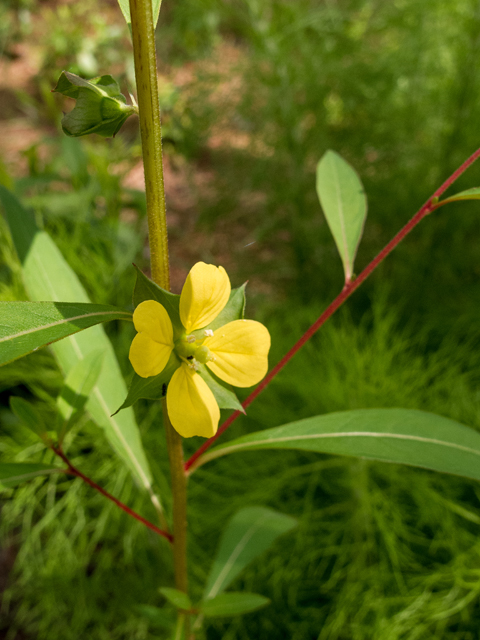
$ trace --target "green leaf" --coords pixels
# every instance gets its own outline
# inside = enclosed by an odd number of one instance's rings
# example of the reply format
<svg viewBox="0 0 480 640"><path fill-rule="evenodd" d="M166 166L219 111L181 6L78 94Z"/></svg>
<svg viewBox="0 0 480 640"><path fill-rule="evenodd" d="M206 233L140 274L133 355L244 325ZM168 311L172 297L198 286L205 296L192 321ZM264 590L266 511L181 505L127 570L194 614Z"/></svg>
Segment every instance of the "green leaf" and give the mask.
<svg viewBox="0 0 480 640"><path fill-rule="evenodd" d="M45 440L47 436L47 430L42 417L34 405L20 397L10 397L10 407L12 411L22 424L28 428L43 440Z"/></svg>
<svg viewBox="0 0 480 640"><path fill-rule="evenodd" d="M183 592L173 588L164 587L159 589L160 593L176 608L188 611L192 608L192 604L188 595Z"/></svg>
<svg viewBox="0 0 480 640"><path fill-rule="evenodd" d="M61 469L49 465L32 463L0 463L0 484L6 487L12 486L31 479L40 475L47 475L53 473L57 473L61 471Z"/></svg>
<svg viewBox="0 0 480 640"><path fill-rule="evenodd" d="M214 396L220 409L231 409L238 410L245 414L245 411L234 392L229 388L217 380L217 379L209 370L205 365L199 365L198 373L208 385Z"/></svg>
<svg viewBox="0 0 480 640"><path fill-rule="evenodd" d="M180 319L179 306L180 296L169 292L162 288L140 271L136 265L134 265L137 275L136 283L134 288L133 297L133 304L135 308L142 302L146 300L155 300L164 306L172 322L174 329L174 341L184 332Z"/></svg>
<svg viewBox="0 0 480 640"><path fill-rule="evenodd" d="M467 200L476 200L480 199L480 187L476 187L458 193L445 199L438 202L436 208L452 202Z"/></svg>
<svg viewBox="0 0 480 640"><path fill-rule="evenodd" d="M0 365L5 364L28 354L38 349L102 322L118 319L131 320L130 313L111 306L86 303L40 302L0 302Z"/></svg>
<svg viewBox="0 0 480 640"><path fill-rule="evenodd" d="M316 186L319 199L342 260L344 268L346 283L352 280L354 260L362 234L367 213L367 202L363 186L355 170L336 152L328 150L317 165L317 173Z"/></svg>
<svg viewBox="0 0 480 640"><path fill-rule="evenodd" d="M57 399L57 407L62 418L62 425L59 426L60 440L63 440L64 435L73 424L76 418L82 411L100 375L104 358L104 354L102 350L98 350L90 353L83 359L73 366L69 372L65 380L64 385Z"/></svg>
<svg viewBox="0 0 480 640"><path fill-rule="evenodd" d="M164 370L156 376L143 378L134 373L129 387L128 395L123 403L114 415L119 411L131 406L140 399L157 400L166 395L167 386L173 374L180 364L178 357L172 352L169 360Z"/></svg>
<svg viewBox="0 0 480 640"><path fill-rule="evenodd" d="M204 600L208 600L214 598L225 590L228 586L251 561L269 548L278 537L292 529L296 524L296 519L263 507L247 507L235 514L228 524L222 536L218 550L205 587Z"/></svg>
<svg viewBox="0 0 480 640"><path fill-rule="evenodd" d="M101 326L97 325L51 345L62 371L67 375L73 367L90 353L101 351L104 355L104 366L86 406L91 417L103 430L112 447L127 465L140 484L152 495L151 484L151 472L142 445L138 428L131 407L115 417L111 415L124 400L127 390L111 344ZM63 300L84 303L90 302L82 285L48 234L36 227L33 217L21 205L12 193L0 185L0 201L5 210L13 241L23 268L23 279L29 297L35 300Z"/></svg>
<svg viewBox="0 0 480 640"><path fill-rule="evenodd" d="M271 601L267 598L259 594L244 592L239 593L233 592L221 594L210 600L200 603L199 608L205 617L231 617L251 612L267 606Z"/></svg>
<svg viewBox="0 0 480 640"><path fill-rule="evenodd" d="M117 0L123 15L129 28L131 27L131 20L129 0ZM153 21L155 27L158 21L161 4L161 0L152 0L152 9Z"/></svg>
<svg viewBox="0 0 480 640"><path fill-rule="evenodd" d="M362 457L381 461L405 464L480 480L480 434L472 429L448 418L422 411L402 409L363 409L317 416L239 438L212 450L201 458L202 463L229 453L260 449L294 449L333 454Z"/></svg>

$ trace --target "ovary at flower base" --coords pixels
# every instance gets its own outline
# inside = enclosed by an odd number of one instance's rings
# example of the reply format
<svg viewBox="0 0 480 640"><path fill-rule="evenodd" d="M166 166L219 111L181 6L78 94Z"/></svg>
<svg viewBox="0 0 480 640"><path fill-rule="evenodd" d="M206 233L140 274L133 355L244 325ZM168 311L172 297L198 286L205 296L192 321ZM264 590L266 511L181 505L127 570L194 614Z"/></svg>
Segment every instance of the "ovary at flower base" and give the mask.
<svg viewBox="0 0 480 640"><path fill-rule="evenodd" d="M199 262L191 269L181 292L179 310L183 330L179 338L174 341L174 331L171 320L165 308L156 300L147 300L139 304L134 311L133 320L137 332L130 349L129 358L136 373L144 378L158 375L163 371L173 351L177 356L179 364L168 385L166 400L170 421L179 434L185 437L197 436L210 437L216 433L220 417L220 410L213 393L205 381L197 372L200 364L204 364L219 378L229 384L239 387L249 387L259 382L267 373L270 338L268 330L259 322L241 319L230 322L212 331L204 328L214 321L227 304L232 288L227 274L223 268Z"/></svg>

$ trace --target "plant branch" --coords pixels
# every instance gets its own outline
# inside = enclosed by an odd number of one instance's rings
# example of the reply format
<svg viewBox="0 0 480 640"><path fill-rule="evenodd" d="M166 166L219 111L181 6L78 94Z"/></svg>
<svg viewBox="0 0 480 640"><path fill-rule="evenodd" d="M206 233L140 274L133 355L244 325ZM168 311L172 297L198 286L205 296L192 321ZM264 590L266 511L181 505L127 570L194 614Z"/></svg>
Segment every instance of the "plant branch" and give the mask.
<svg viewBox="0 0 480 640"><path fill-rule="evenodd" d="M147 527L166 539L171 543L173 543L173 536L168 532L163 530L144 518L112 495L85 475L75 467L71 463L60 447L52 445L51 447L55 454L59 456L64 461L68 468L64 472L80 478L90 486L117 505L121 509L134 518L139 521Z"/></svg>
<svg viewBox="0 0 480 640"><path fill-rule="evenodd" d="M435 192L424 205L354 280L346 284L342 291L320 316L268 374L242 404L245 409L250 405L300 349L353 293L412 230L422 219L443 205L436 200L480 157L480 148L470 156ZM189 459L185 464L185 471L191 473L202 464L200 458L242 413L237 410L222 424L215 435L204 443Z"/></svg>
<svg viewBox="0 0 480 640"><path fill-rule="evenodd" d="M152 279L163 288L170 290L168 241L163 171L161 122L159 104L154 26L151 0L130 0L130 8L136 82L145 180Z"/></svg>

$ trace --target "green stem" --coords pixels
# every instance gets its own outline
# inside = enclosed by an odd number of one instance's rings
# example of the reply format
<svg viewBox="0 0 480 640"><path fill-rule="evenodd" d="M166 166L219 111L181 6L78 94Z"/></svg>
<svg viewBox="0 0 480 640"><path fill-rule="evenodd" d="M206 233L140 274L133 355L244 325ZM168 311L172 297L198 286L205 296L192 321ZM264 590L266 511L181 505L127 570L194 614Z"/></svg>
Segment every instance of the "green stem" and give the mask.
<svg viewBox="0 0 480 640"><path fill-rule="evenodd" d="M174 539L173 548L175 576L175 587L179 590L187 593L188 589L187 568L187 514L186 509L187 499L187 478L184 469L182 438L172 426L167 411L165 399L162 400L165 431L170 464L173 499L173 535Z"/></svg>
<svg viewBox="0 0 480 640"><path fill-rule="evenodd" d="M161 125L158 90L154 27L151 0L130 0L131 22L138 104L145 178L151 268L153 280L165 289L170 290L168 242L163 170Z"/></svg>

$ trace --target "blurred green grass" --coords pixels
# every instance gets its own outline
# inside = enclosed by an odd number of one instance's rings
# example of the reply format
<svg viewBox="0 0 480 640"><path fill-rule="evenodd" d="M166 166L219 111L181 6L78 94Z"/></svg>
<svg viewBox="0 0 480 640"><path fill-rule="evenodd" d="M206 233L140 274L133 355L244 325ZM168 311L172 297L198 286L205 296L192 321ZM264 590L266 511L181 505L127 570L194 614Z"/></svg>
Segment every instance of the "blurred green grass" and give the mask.
<svg viewBox="0 0 480 640"><path fill-rule="evenodd" d="M357 168L367 189L371 211L356 265L361 268L477 144L479 78L471 72L477 55L479 12L474 0L376 3L360 0L333 3L316 0L212 0L165 3L157 39L163 74L182 67L191 59L197 60L188 91L165 91L166 147L171 158L185 160L192 174L205 167L214 177L208 191L197 191L198 232L226 231L235 258L231 274L235 285L255 273L248 315L266 323L273 337L272 364L319 314L341 285L341 265L321 214L314 188L314 164L328 147L338 150ZM298 517L300 526L244 573L233 586L267 595L274 603L264 611L230 622L209 622L205 639L244 640L262 637L331 640L475 640L479 625L479 490L474 483L425 471L344 458L275 452L221 459L201 469L190 479L190 543L192 595L199 598L212 555L226 520L242 505L263 504ZM478 210L461 204L428 218L335 318L296 357L226 437L325 412L362 407L400 406L436 412L479 428L479 345ZM0 612L5 635L50 640L167 639L166 631L154 627L135 607L139 604L164 605L156 588L170 584L173 569L166 544L75 479L51 477L2 493L2 545L15 560ZM138 142L130 130L109 142L66 140L51 130L61 114L42 88L55 60L87 76L92 57L101 71L124 60L107 52L121 37L101 15L89 37L86 57L78 24L88 5L62 7L70 22L70 47L65 47L58 21L56 37L43 36L43 66L34 81L33 102L21 103L37 125L50 127L47 139L27 150L27 173L13 177L15 190L34 209L95 301L128 306L134 279L131 261L146 267L143 195L121 187L126 164L139 156ZM48 457L7 409L10 393L47 405L58 392L62 380L51 354L45 350L0 369L1 422L0 451L5 460ZM77 427L68 450L74 464L121 499L154 521L153 509L136 488L96 427L86 417ZM141 403L136 409L158 489L165 496L168 472L158 406ZM0 299L24 298L18 263L1 222ZM3 51L35 30L36 5L22 0L0 33ZM113 323L106 326L126 376L132 328ZM210 99L214 90L228 73L237 81L219 104ZM224 70L208 63L222 57L222 46L233 47L239 55ZM248 253L235 245L238 228L257 241ZM459 189L478 184L479 168L474 168L459 184ZM209 144L221 114L220 146ZM48 7L50 24L56 25L54 6ZM235 146L235 135L247 143ZM197 443L185 442L188 453Z"/></svg>

